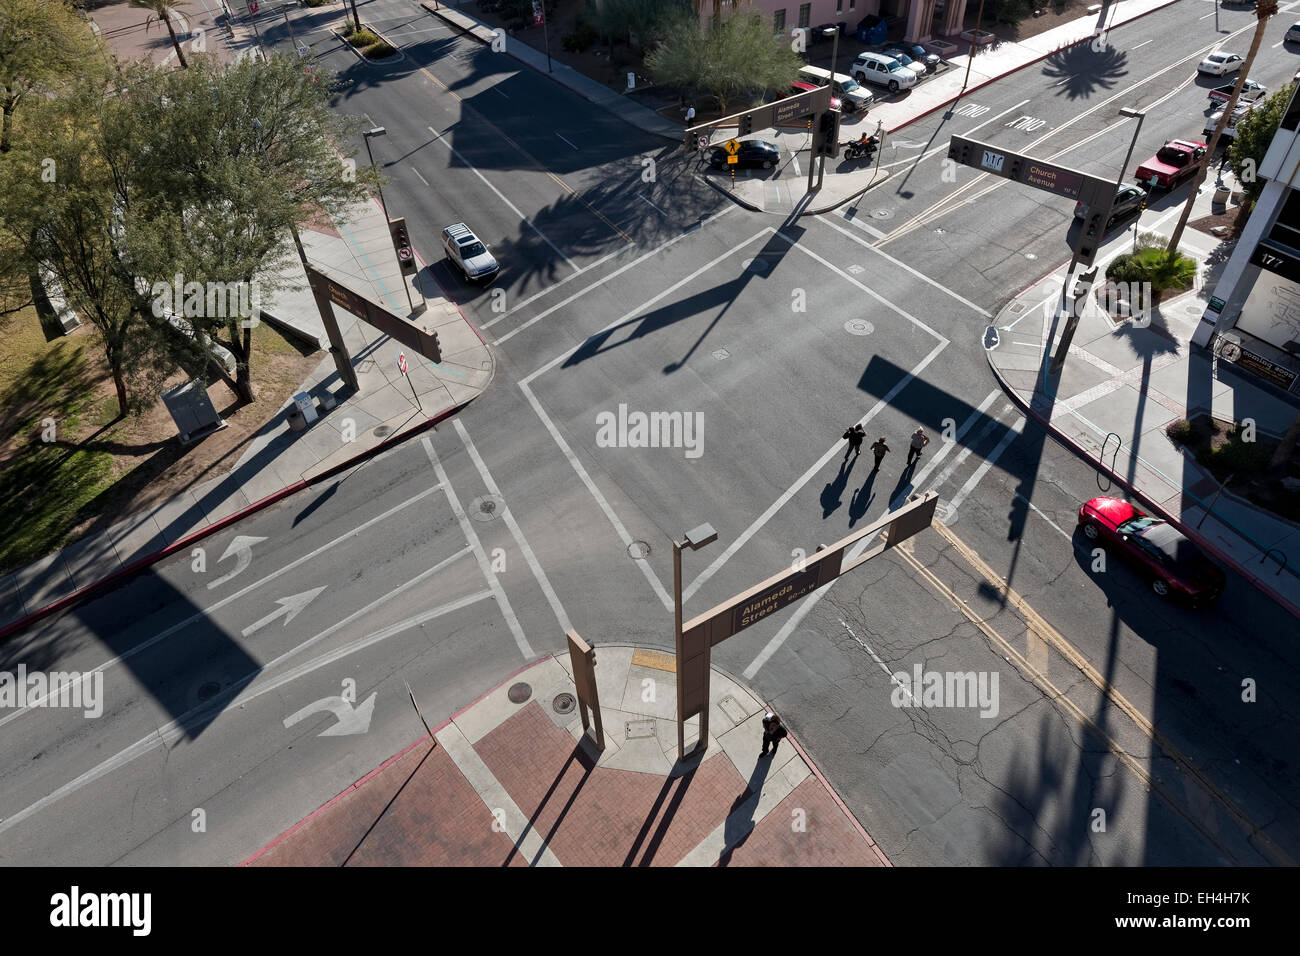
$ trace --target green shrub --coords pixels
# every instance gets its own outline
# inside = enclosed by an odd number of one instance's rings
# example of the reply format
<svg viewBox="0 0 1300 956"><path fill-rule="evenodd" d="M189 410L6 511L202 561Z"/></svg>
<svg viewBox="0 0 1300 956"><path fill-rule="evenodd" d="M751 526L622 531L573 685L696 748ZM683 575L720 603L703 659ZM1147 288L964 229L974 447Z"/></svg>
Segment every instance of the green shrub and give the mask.
<svg viewBox="0 0 1300 956"><path fill-rule="evenodd" d="M1106 270L1106 278L1117 283L1124 283L1140 281L1138 270L1134 262L1134 255L1130 253L1122 253L1109 263Z"/></svg>
<svg viewBox="0 0 1300 956"><path fill-rule="evenodd" d="M1250 474L1262 472L1267 466L1271 456L1269 451L1256 442L1242 442L1234 436L1231 440L1211 451L1209 465L1215 472L1224 471L1236 474Z"/></svg>
<svg viewBox="0 0 1300 956"><path fill-rule="evenodd" d="M364 28L351 34L347 38L349 43L354 47L360 49L367 48L383 42L379 36L368 29Z"/></svg>
<svg viewBox="0 0 1300 956"><path fill-rule="evenodd" d="M363 48L361 53L368 59L383 59L394 55L398 50L385 40L379 40L379 41Z"/></svg>
<svg viewBox="0 0 1300 956"><path fill-rule="evenodd" d="M590 22L580 19L572 32L565 34L562 40L562 45L565 50L572 53L582 52L594 44L598 38L598 32Z"/></svg>
<svg viewBox="0 0 1300 956"><path fill-rule="evenodd" d="M1198 439L1197 430L1191 421L1184 419L1178 419L1166 425L1166 435L1178 444L1192 444Z"/></svg>
<svg viewBox="0 0 1300 956"><path fill-rule="evenodd" d="M336 2L334 0L303 0L306 7L313 8L323 6L328 3Z"/></svg>

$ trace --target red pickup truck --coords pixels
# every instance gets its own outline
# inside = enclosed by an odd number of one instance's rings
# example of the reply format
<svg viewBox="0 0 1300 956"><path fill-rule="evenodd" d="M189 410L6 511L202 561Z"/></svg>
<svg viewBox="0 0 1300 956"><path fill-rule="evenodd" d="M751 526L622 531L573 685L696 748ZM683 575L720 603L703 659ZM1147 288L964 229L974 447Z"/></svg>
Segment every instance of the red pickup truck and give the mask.
<svg viewBox="0 0 1300 956"><path fill-rule="evenodd" d="M1168 142L1158 150L1156 154L1139 166L1135 174L1138 181L1156 187L1172 189L1195 172L1198 162L1205 154L1207 148L1205 142L1174 140Z"/></svg>

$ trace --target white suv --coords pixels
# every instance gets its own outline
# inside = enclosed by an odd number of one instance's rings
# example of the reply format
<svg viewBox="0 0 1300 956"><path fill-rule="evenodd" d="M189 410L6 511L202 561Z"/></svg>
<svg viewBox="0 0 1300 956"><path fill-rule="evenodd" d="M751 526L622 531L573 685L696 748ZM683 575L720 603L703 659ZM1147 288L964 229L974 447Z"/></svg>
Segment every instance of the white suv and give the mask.
<svg viewBox="0 0 1300 956"><path fill-rule="evenodd" d="M482 241L463 223L457 223L442 229L442 241L449 260L454 263L469 281L489 279L497 274L500 266Z"/></svg>
<svg viewBox="0 0 1300 956"><path fill-rule="evenodd" d="M913 71L904 66L895 58L877 53L867 52L859 55L850 69L852 76L860 82L873 84L886 87L891 92L896 92L902 88L910 88L916 84L917 76Z"/></svg>

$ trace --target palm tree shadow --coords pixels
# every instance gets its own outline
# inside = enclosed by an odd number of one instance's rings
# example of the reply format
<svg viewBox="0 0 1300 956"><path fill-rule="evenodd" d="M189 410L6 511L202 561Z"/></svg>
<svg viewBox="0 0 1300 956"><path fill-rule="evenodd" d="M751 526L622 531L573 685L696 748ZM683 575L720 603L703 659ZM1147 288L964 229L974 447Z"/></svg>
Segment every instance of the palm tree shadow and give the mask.
<svg viewBox="0 0 1300 956"><path fill-rule="evenodd" d="M1048 57L1042 71L1044 77L1058 79L1062 84L1056 88L1056 96L1065 95L1071 100L1090 97L1095 93L1113 88L1121 77L1128 74L1128 53L1098 38L1087 39ZM1103 42L1099 49L1094 49L1094 43Z"/></svg>

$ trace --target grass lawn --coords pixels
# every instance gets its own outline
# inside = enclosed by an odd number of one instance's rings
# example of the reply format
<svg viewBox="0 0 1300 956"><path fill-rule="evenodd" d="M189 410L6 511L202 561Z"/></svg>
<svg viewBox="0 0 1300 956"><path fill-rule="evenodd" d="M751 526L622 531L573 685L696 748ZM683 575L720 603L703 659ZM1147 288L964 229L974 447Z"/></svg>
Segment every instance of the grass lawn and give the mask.
<svg viewBox="0 0 1300 956"><path fill-rule="evenodd" d="M160 400L141 416L118 419L114 388L103 363L101 346L93 329L86 327L48 344L32 309L0 320L0 528L0 574L15 570L83 536L109 527L136 512L153 507L193 484L215 478L233 466L244 446L321 360L323 353L310 353L263 322L254 332L253 374L259 400L241 408L224 382L209 383L209 395L228 427L186 447L180 445L174 423Z"/></svg>

